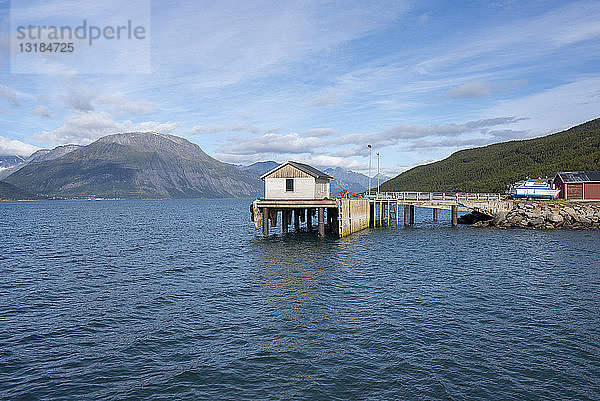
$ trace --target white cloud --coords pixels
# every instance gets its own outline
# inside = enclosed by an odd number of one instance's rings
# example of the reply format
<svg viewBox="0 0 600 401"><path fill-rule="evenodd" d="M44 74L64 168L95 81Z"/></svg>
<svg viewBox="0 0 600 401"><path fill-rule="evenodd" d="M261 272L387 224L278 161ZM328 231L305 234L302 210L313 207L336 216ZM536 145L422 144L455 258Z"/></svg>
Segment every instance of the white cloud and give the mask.
<svg viewBox="0 0 600 401"><path fill-rule="evenodd" d="M245 132L258 133L262 131L260 128L254 126L240 125L221 125L205 126L195 125L190 131L190 135L196 135L211 134L223 132Z"/></svg>
<svg viewBox="0 0 600 401"><path fill-rule="evenodd" d="M489 97L491 94L490 88L488 83L480 81L473 81L475 82L470 82L451 89L448 91L448 95L452 97L463 98L476 98Z"/></svg>
<svg viewBox="0 0 600 401"><path fill-rule="evenodd" d="M368 164L354 160L342 157L333 156L325 155L315 155L310 157L302 158L302 157L295 161L303 162L312 165L317 165L323 167L341 167L346 169L350 169L359 170L368 169Z"/></svg>
<svg viewBox="0 0 600 401"><path fill-rule="evenodd" d="M314 137L306 137L294 132L286 134L267 133L260 137L246 138L242 138L236 137L232 138L228 138L229 143L220 148L220 153L224 153L232 155L275 154L294 154L311 153L320 148L325 143L320 138Z"/></svg>
<svg viewBox="0 0 600 401"><path fill-rule="evenodd" d="M172 134L179 124L178 122L171 122L169 121L165 122L147 121L136 123L128 120L121 122L117 123L120 132L155 132L159 133Z"/></svg>
<svg viewBox="0 0 600 401"><path fill-rule="evenodd" d="M182 2L176 7L165 8L162 17L169 21L168 29L156 27L153 32L153 45L162 50L153 63L167 67L174 64L194 66L195 79L187 85L205 88L224 87L265 73L302 59L302 58L391 25L408 7L408 2L399 1L363 2L308 2L293 0L278 3L276 8L270 1L245 2L224 0L217 3L195 2ZM182 37L193 38L192 40L181 42ZM180 46L171 46L178 41Z"/></svg>
<svg viewBox="0 0 600 401"><path fill-rule="evenodd" d="M93 111L94 107L92 104L92 100L96 97L96 93L88 87L84 85L80 84L71 83L67 83L67 93L63 97L63 99L67 108L73 111L81 111L86 112Z"/></svg>
<svg viewBox="0 0 600 401"><path fill-rule="evenodd" d="M302 133L303 136L308 137L319 137L338 136L339 132L334 129L330 128L313 128L315 129L310 129L303 132Z"/></svg>
<svg viewBox="0 0 600 401"><path fill-rule="evenodd" d="M420 126L400 125L392 127L380 133L374 134L354 134L343 136L336 143L350 145L357 145L353 150L346 151L353 155L364 155L366 145L370 144L374 147L382 147L400 145L404 147L411 147L411 141L421 140L428 137L457 137L471 134L482 134L487 135L492 127L501 126L516 123L522 119L514 117L499 117L465 122L461 124L437 124L426 126Z"/></svg>
<svg viewBox="0 0 600 401"><path fill-rule="evenodd" d="M157 105L153 102L145 100L130 100L120 89L115 93L117 88L104 84L100 86L93 80L86 80L80 79L76 72L63 73L63 81L66 92L62 97L66 107L69 111L84 112L95 111L100 109L109 110L112 115L125 115L129 114L138 115L145 115L153 113L157 110ZM109 92L111 95L102 95L103 92ZM100 107L104 105L108 107Z"/></svg>
<svg viewBox="0 0 600 401"><path fill-rule="evenodd" d="M33 110L33 113L39 116L43 117L50 118L51 116L50 110L44 105L36 105Z"/></svg>
<svg viewBox="0 0 600 401"><path fill-rule="evenodd" d="M451 46L447 43L441 42L439 55L417 63L417 70L422 74L437 73L441 71L456 70L461 67L462 72L489 69L497 70L502 67L510 66L547 55L554 55L554 59L561 57L555 53L567 46L600 37L600 26L597 22L600 18L600 10L596 2L575 2L537 16L520 19L473 34L468 43L460 46ZM577 57L594 57L593 51L591 54L581 53Z"/></svg>
<svg viewBox="0 0 600 401"><path fill-rule="evenodd" d="M115 121L109 113L105 112L89 112L76 112L66 119L64 125L54 130L41 132L36 134L35 138L41 142L57 145L70 143L79 144L87 144L103 136L116 133L127 132L143 132L152 131L162 133L170 133L175 129L178 124L173 122L168 122L164 123L151 121L137 123L127 120L120 122Z"/></svg>
<svg viewBox="0 0 600 401"><path fill-rule="evenodd" d="M443 124L424 126L412 126L404 125L396 126L374 134L351 134L343 135L332 129L326 128L318 128L305 131L301 134L293 132L285 134L267 133L259 137L246 138L238 137L227 138L227 143L219 148L217 153L218 157L234 162L249 162L274 159L317 160L314 164L345 167L354 166L360 167L363 163L354 161L350 157L367 157L369 153L366 144L370 144L376 149L395 147L403 151L445 148L454 149L461 146L479 146L503 140L523 137L527 132L520 130L515 130L505 127L522 120L514 117L499 117L472 121L459 124Z"/></svg>
<svg viewBox="0 0 600 401"><path fill-rule="evenodd" d="M255 116L249 113L241 112L243 113L239 113L239 117L246 120L253 120Z"/></svg>
<svg viewBox="0 0 600 401"><path fill-rule="evenodd" d="M235 160L236 157L251 161L264 160L278 158L288 158L294 155L304 155L312 157L316 154L325 155L327 146L334 144L335 140L331 137L337 137L340 135L336 130L329 128L313 128L305 131L301 133L291 132L284 134L273 132L265 132L262 136L258 137L245 138L237 136L227 138L227 143L219 148L217 153L226 160Z"/></svg>
<svg viewBox="0 0 600 401"><path fill-rule="evenodd" d="M0 155L18 155L24 157L28 156L39 149L39 148L33 145L22 142L18 140L14 139L7 138L0 136Z"/></svg>
<svg viewBox="0 0 600 401"><path fill-rule="evenodd" d="M316 105L337 105L345 103L338 97L336 92L331 92L317 97L315 101Z"/></svg>
<svg viewBox="0 0 600 401"><path fill-rule="evenodd" d="M516 125L516 129L528 130L537 135L545 135L593 119L600 117L600 76L599 77L585 78L536 93L518 98L503 101L492 107L481 112L482 115L498 114L503 115L521 115L529 117L529 119L521 121Z"/></svg>
<svg viewBox="0 0 600 401"><path fill-rule="evenodd" d="M20 104L17 98L17 95L15 91L4 85L0 84L0 97L7 99L13 106L20 106Z"/></svg>
<svg viewBox="0 0 600 401"><path fill-rule="evenodd" d="M112 105L114 113L123 114L129 113L137 115L144 115L153 113L157 110L157 106L154 102L146 101L132 101L127 99L123 97L115 96L100 96L97 100L98 103Z"/></svg>
<svg viewBox="0 0 600 401"><path fill-rule="evenodd" d="M509 81L488 82L486 81L476 81L468 82L457 87L453 88L448 91L448 95L451 97L460 98L480 98L489 97L495 94L511 91L526 84L526 80L511 80Z"/></svg>
<svg viewBox="0 0 600 401"><path fill-rule="evenodd" d="M579 21L575 24L571 24L568 26L561 26L557 29L551 32L550 33L550 41L557 46L561 46L570 45L579 42L592 39L600 36L600 25L597 20L589 20L590 16L583 16L588 21ZM592 18L593 18L598 16L597 5L596 5L594 10L592 10ZM582 7L584 12L586 7Z"/></svg>

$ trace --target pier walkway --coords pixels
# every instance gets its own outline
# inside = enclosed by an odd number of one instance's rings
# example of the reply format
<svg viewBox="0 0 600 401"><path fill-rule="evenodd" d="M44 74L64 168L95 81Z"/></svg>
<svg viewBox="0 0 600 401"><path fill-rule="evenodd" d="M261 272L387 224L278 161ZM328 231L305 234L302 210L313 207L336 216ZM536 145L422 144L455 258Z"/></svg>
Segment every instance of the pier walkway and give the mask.
<svg viewBox="0 0 600 401"><path fill-rule="evenodd" d="M451 220L453 226L457 225L457 211L478 212L492 216L511 209L511 203L503 199L502 195L494 193L453 193L431 192L381 192L364 196L369 200L371 207L371 221L373 226L377 226L378 220L381 225L385 215L389 223L390 214L394 213L398 224L398 209L400 205L404 206L404 225L414 224L414 207L433 208L433 220L437 222L437 209L451 210ZM380 213L375 213L377 208Z"/></svg>
<svg viewBox="0 0 600 401"><path fill-rule="evenodd" d="M326 228L342 238L365 228L394 224L400 225L400 206L404 212L403 225L414 225L414 207L421 207L433 209L433 221L437 221L437 209L450 210L452 227L457 225L458 211L478 212L493 216L501 212L510 210L512 205L499 194L487 193L452 193L430 192L380 192L366 195L360 198L343 198L331 199L297 200L258 199L251 205L251 217L257 229L262 229L264 237L269 235L269 225L276 227L279 219L282 234L286 234L291 224L297 232L303 224L310 232L314 223L313 218L317 217L317 231L320 236L324 236Z"/></svg>

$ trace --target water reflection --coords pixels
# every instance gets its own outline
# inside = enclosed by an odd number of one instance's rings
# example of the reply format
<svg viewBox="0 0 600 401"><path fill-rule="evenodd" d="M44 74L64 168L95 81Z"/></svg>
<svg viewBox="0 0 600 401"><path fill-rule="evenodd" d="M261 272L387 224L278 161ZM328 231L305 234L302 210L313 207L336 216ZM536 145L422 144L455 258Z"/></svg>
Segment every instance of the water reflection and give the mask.
<svg viewBox="0 0 600 401"><path fill-rule="evenodd" d="M344 294L347 290L344 281L345 275L352 274L352 268L360 264L365 256L360 234L343 239L332 236L318 239L314 233L293 233L283 237L257 238L252 245L257 257L256 274L256 283L261 289L261 301L262 311L260 323L263 335L259 340L258 354L274 356L292 353L299 366L306 364L307 368L317 365L319 360L328 359L334 366L342 366L344 359L351 350L339 336L350 335L348 322L356 314L348 312L348 304L344 305ZM331 371L326 375L315 373L309 377L297 375L297 380L306 381L314 385L335 373Z"/></svg>

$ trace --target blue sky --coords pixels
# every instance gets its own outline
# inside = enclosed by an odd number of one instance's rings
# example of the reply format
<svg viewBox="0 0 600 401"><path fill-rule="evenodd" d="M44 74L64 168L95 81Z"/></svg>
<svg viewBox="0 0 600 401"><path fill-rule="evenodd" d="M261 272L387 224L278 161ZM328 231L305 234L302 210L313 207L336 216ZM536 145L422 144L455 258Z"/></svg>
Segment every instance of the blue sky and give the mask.
<svg viewBox="0 0 600 401"><path fill-rule="evenodd" d="M87 53L86 64L65 64L65 68L41 74L10 73L10 1L0 0L0 153L29 153L38 148L70 143L86 144L109 133L150 130L184 136L221 161L246 164L261 160L298 160L321 166L342 166L366 173L368 165L368 143L381 154L382 170L393 175L413 166L444 158L459 149L548 134L600 116L600 2L530 1L389 1L229 1L155 1L151 2L150 65L143 74L134 66L146 62L142 54L129 57L132 74L125 63L120 70L89 73L85 65L108 66L100 53ZM73 0L43 1L21 0L37 10L37 18L43 21L46 13L62 10L75 21L85 18L86 9ZM113 17L128 19L133 11L109 7L113 0L104 2Z"/></svg>

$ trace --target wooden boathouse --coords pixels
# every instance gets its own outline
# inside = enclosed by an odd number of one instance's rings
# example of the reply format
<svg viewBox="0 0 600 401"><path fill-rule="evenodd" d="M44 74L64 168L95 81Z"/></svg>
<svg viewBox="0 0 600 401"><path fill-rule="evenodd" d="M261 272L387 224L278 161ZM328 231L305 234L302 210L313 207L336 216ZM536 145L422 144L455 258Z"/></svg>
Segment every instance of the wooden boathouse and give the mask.
<svg viewBox="0 0 600 401"><path fill-rule="evenodd" d="M269 226L276 226L279 219L283 235L287 233L292 222L295 230L300 230L301 223L305 223L308 230L312 230L314 217L317 216L317 231L319 236L324 236L327 229L341 237L363 229L369 227L369 201L365 199L330 199L330 181L334 179L327 174L307 164L289 161L264 174L261 178L265 183L265 196L255 201L251 207L251 216L257 229L262 228L264 237L269 235Z"/></svg>
<svg viewBox="0 0 600 401"><path fill-rule="evenodd" d="M403 208L403 224L407 226L414 225L415 207L420 207L433 209L433 221L437 221L438 209L450 210L452 227L457 225L458 211L477 211L491 216L509 210L512 206L498 194L458 194L411 192L386 192L355 198L330 198L330 181L334 178L306 164L289 161L266 173L261 177L265 182L265 196L254 201L251 206L251 218L257 230L262 229L263 236L269 236L270 228L281 224L281 234L288 234L291 224L296 232L304 228L309 231L313 230L315 216L318 236L324 236L327 230L343 238L353 233L369 227L400 225L400 209Z"/></svg>
<svg viewBox="0 0 600 401"><path fill-rule="evenodd" d="M265 183L265 199L275 199L282 200L286 199L295 200L307 200L326 199L330 198L330 181L334 178L320 171L313 167L306 164L289 161L260 176Z"/></svg>
<svg viewBox="0 0 600 401"><path fill-rule="evenodd" d="M554 179L554 183L557 189L560 189L559 198L567 200L600 200L600 171L577 171L573 172L558 172Z"/></svg>

